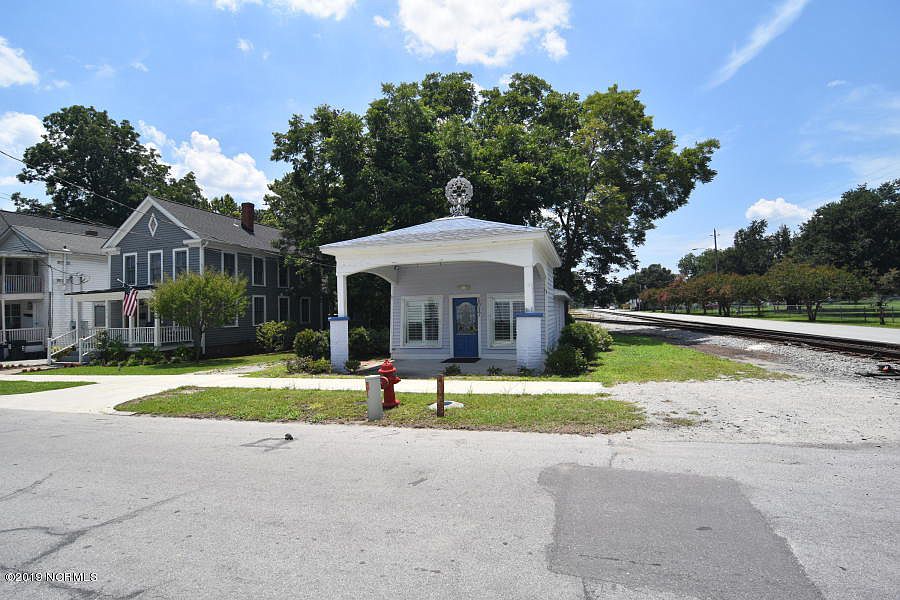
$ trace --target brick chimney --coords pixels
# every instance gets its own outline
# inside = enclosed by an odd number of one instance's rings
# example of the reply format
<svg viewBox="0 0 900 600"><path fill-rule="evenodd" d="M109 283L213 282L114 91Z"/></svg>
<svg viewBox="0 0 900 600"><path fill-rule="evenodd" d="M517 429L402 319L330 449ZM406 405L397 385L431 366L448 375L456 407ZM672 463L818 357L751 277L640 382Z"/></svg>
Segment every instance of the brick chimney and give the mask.
<svg viewBox="0 0 900 600"><path fill-rule="evenodd" d="M254 208L254 204L250 202L245 202L241 204L241 227L249 233L254 233L254 219L255 215Z"/></svg>

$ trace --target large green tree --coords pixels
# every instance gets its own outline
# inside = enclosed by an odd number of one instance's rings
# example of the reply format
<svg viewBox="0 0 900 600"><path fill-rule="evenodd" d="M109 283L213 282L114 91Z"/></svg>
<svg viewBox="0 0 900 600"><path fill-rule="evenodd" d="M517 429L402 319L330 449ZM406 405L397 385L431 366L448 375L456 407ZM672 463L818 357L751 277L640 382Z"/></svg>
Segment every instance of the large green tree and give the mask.
<svg viewBox="0 0 900 600"><path fill-rule="evenodd" d="M860 275L874 279L894 268L900 267L900 178L873 188L863 185L844 193L839 201L829 203L819 207L808 221L803 224L793 252L799 259L817 264L828 264L849 269Z"/></svg>
<svg viewBox="0 0 900 600"><path fill-rule="evenodd" d="M26 198L16 204L19 210L34 212L53 212L62 216L71 216L115 226L123 222L134 208L150 193L192 205L202 205L204 200L193 174L189 173L180 179L171 176L169 167L161 162L155 150L140 143L139 134L127 120L115 121L107 112L75 104L50 114L43 119L45 132L41 141L26 149L23 158L25 165L17 178L24 183L43 180L50 202L47 206Z"/></svg>
<svg viewBox="0 0 900 600"><path fill-rule="evenodd" d="M634 247L642 243L653 222L685 204L697 183L710 181L716 173L708 166L718 142L712 139L680 149L672 132L655 126L635 90L623 91L616 87L581 98L577 93L561 93L534 75L514 74L506 91L496 88L477 92L469 73L430 74L420 83L385 84L363 115L322 105L308 117L293 115L286 131L275 134L272 159L290 164L291 170L273 184L269 205L286 231L287 242L309 260L324 260L316 254L320 244L421 223L448 214L442 190L449 179L462 172L476 188L469 215L477 218L548 226L564 263L557 273L557 286L574 291L580 279L601 280L614 268L635 265Z"/></svg>

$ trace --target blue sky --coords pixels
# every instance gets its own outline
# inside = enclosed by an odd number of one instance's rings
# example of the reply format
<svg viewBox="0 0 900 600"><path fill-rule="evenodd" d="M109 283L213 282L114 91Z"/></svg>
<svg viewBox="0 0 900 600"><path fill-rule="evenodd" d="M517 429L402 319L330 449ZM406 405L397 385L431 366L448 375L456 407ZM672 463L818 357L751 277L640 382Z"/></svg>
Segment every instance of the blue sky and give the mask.
<svg viewBox="0 0 900 600"><path fill-rule="evenodd" d="M658 261L672 268L690 248L710 246L713 226L722 233L721 243L728 246L732 233L755 216L794 226L811 210L856 185L900 177L900 36L896 35L900 4L894 1L778 0L773 2L672 0L615 2L564 0L193 0L52 3L5 1L0 9L0 148L18 154L40 136L40 117L70 104L93 105L134 123L178 173L193 169L208 195L229 192L243 200L260 201L267 182L282 174L285 166L269 162L273 131L284 130L291 113L309 114L320 102L361 112L379 92L381 82L417 81L430 71L469 70L482 87L499 86L511 72L535 72L561 90L586 94L617 82L622 88L637 88L658 126L674 129L682 144L714 136L723 143L713 162L719 176L695 191L688 205L660 222L638 254L643 265ZM15 183L16 164L0 156L0 206L7 207L13 190L39 196L42 188Z"/></svg>

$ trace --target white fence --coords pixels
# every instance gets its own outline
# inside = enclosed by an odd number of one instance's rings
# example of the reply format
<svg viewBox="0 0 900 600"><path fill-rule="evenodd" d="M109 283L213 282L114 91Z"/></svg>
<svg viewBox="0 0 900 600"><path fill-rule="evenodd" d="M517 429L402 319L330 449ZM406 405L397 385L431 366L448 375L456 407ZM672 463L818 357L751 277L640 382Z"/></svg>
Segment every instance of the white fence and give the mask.
<svg viewBox="0 0 900 600"><path fill-rule="evenodd" d="M8 294L17 293L33 293L42 291L43 277L34 275L6 275L5 278L3 291Z"/></svg>
<svg viewBox="0 0 900 600"><path fill-rule="evenodd" d="M110 339L121 340L126 346L141 345L162 345L192 341L192 335L189 327L177 326L162 326L158 328L159 335L157 340L157 328L153 327L117 328L105 328L101 327L89 328L85 332L85 338L95 336L100 330L105 330Z"/></svg>

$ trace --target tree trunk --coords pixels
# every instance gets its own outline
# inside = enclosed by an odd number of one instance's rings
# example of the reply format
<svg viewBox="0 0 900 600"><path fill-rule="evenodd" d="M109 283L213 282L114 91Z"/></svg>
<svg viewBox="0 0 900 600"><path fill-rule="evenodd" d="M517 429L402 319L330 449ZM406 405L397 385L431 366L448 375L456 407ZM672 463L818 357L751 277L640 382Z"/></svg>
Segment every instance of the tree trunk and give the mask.
<svg viewBox="0 0 900 600"><path fill-rule="evenodd" d="M192 332L194 351L194 363L199 362L201 356L202 348L202 337L203 333L200 328L192 328Z"/></svg>

